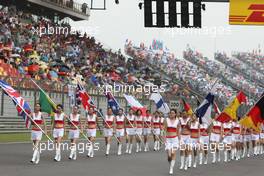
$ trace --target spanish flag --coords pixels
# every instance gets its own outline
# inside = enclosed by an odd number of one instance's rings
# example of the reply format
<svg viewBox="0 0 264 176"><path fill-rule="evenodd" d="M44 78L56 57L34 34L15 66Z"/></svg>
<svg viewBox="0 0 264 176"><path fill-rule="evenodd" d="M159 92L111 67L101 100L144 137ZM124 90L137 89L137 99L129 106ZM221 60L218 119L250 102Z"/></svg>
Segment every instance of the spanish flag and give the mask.
<svg viewBox="0 0 264 176"><path fill-rule="evenodd" d="M256 104L249 112L246 116L246 117L240 120L240 124L246 127L255 129L256 131L260 131L260 126L264 121L264 96L261 97L261 98Z"/></svg>
<svg viewBox="0 0 264 176"><path fill-rule="evenodd" d="M244 104L247 100L246 96L245 95L241 90L234 99L224 110L217 118L216 120L221 122L223 123L227 122L231 120L237 119L237 111L239 107L244 101Z"/></svg>
<svg viewBox="0 0 264 176"><path fill-rule="evenodd" d="M186 102L185 101L183 98L182 100L184 107L184 109L187 113L188 115L192 115L193 113L191 106Z"/></svg>

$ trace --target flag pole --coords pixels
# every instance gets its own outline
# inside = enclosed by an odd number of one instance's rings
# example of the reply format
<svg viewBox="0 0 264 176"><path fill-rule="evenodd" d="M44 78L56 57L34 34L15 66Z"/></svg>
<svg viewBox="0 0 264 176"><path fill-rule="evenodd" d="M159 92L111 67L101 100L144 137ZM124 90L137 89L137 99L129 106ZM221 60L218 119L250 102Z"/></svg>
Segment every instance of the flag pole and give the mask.
<svg viewBox="0 0 264 176"><path fill-rule="evenodd" d="M95 105L91 96L91 103L94 104L95 108L95 110L100 116L103 120L105 124L106 124L109 129L110 129L110 126L105 119L103 115ZM114 136L119 143L121 143L121 142L117 137L115 134ZM80 83L77 79L78 84L80 84Z"/></svg>
<svg viewBox="0 0 264 176"><path fill-rule="evenodd" d="M164 144L164 143L160 138L158 135L154 134L153 130L143 119L143 123L147 125L147 127L151 129L152 134L157 137L162 144Z"/></svg>
<svg viewBox="0 0 264 176"><path fill-rule="evenodd" d="M45 132L33 119L29 113L27 113L25 109L18 103L15 104L18 105L21 109L26 115L27 116L30 118L31 122L33 122L41 131L48 139L50 141L53 143L53 141ZM14 98L12 96L11 97L9 93L5 91L11 99L15 102L16 102Z"/></svg>
<svg viewBox="0 0 264 176"><path fill-rule="evenodd" d="M67 118L74 127L80 131L80 132L85 138L90 144L91 142L85 134L72 122L70 118L66 115ZM47 95L43 89L31 78L31 80L45 95L53 102L51 103L57 104L48 96L50 95Z"/></svg>

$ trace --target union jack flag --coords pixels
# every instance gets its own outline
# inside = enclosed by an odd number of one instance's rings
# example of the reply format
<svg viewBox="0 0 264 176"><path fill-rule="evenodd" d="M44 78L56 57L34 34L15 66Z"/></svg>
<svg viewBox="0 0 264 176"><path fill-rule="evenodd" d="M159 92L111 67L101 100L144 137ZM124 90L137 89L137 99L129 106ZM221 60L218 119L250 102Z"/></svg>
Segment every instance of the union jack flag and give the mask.
<svg viewBox="0 0 264 176"><path fill-rule="evenodd" d="M81 103L86 111L87 110L88 110L92 108L93 110L95 107L95 105L93 103L91 98L88 93L87 93L82 85L78 84L77 87L76 96L78 100L79 98L79 104Z"/></svg>
<svg viewBox="0 0 264 176"><path fill-rule="evenodd" d="M15 105L18 112L19 116L22 116L25 122L27 128L29 128L31 124L30 118L26 115L31 113L31 109L29 104L23 99L19 93L8 84L5 81L1 80L0 81L0 86L3 90L13 101Z"/></svg>

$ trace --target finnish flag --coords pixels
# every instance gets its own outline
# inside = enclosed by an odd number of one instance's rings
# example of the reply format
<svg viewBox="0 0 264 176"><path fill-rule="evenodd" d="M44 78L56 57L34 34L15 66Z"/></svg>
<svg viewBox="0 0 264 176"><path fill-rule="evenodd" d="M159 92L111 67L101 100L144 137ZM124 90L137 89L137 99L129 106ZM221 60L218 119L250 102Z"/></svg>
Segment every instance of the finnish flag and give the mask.
<svg viewBox="0 0 264 176"><path fill-rule="evenodd" d="M155 102L157 109L158 110L163 113L165 114L169 113L170 110L167 104L168 103L165 103L162 97L159 93L152 93L150 97L150 100L153 100Z"/></svg>
<svg viewBox="0 0 264 176"><path fill-rule="evenodd" d="M196 110L195 113L197 117L198 119L199 117L199 122L202 123L208 123L206 124L210 125L212 121L211 116L212 109L214 101L214 95L211 93L209 93L200 105Z"/></svg>

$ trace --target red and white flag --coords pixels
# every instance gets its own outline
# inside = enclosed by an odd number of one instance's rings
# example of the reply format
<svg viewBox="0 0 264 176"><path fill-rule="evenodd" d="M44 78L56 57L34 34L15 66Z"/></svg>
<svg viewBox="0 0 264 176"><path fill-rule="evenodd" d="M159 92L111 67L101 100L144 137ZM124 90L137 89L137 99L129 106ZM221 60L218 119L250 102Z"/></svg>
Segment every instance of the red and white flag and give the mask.
<svg viewBox="0 0 264 176"><path fill-rule="evenodd" d="M77 86L77 90L76 92L77 96L80 100L85 110L87 110L87 111L92 108L93 110L95 107L95 105L94 105L90 95L87 93L82 85L78 84Z"/></svg>
<svg viewBox="0 0 264 176"><path fill-rule="evenodd" d="M146 107L145 107L135 98L133 96L124 94L124 96L128 103L134 111L141 110L143 116L146 115L146 109L147 111Z"/></svg>

